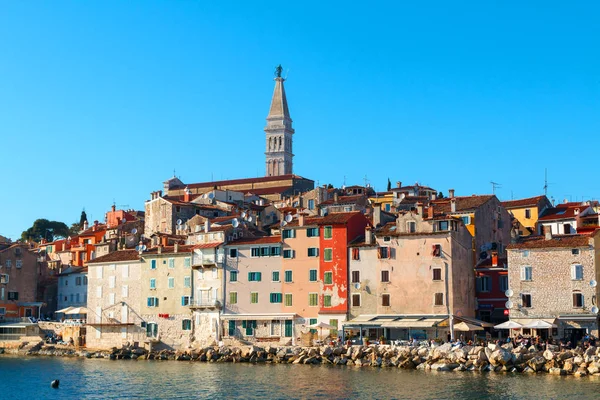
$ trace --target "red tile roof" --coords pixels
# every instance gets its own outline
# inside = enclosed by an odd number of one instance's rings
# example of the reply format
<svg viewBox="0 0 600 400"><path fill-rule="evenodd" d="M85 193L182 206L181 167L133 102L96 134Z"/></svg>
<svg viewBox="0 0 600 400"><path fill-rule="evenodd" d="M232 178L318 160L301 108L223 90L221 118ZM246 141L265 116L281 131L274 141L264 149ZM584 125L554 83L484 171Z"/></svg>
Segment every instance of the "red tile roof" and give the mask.
<svg viewBox="0 0 600 400"><path fill-rule="evenodd" d="M228 246L246 245L257 244L275 244L281 242L281 236L277 235L278 236L269 236L254 238L242 238L228 243Z"/></svg>
<svg viewBox="0 0 600 400"><path fill-rule="evenodd" d="M267 177L249 178L208 182L196 183L186 185L190 188L203 188L207 187L212 189L214 187L242 184L248 184L268 182L284 180L296 179L312 181L297 175L289 174L288 175L272 176Z"/></svg>
<svg viewBox="0 0 600 400"><path fill-rule="evenodd" d="M263 195L277 193L282 193L293 188L293 186L289 185L291 186L280 186L276 187L264 188L248 189L242 191L245 193L250 193L258 196Z"/></svg>
<svg viewBox="0 0 600 400"><path fill-rule="evenodd" d="M454 197L456 204L456 213L464 212L473 211L489 201L496 196L492 195L474 195L472 196L462 196ZM434 204L434 209L436 213L451 213L451 198L444 198L442 199L432 200L431 203Z"/></svg>
<svg viewBox="0 0 600 400"><path fill-rule="evenodd" d="M339 196L337 201L336 202L334 197L328 200L321 202L320 205L341 204L353 204L360 200L365 199L366 195L359 195Z"/></svg>
<svg viewBox="0 0 600 400"><path fill-rule="evenodd" d="M590 244L590 235L555 235L549 240L545 240L545 236L539 235L535 236L522 237L519 242L508 245L506 249L524 249L547 248L567 248L588 247Z"/></svg>
<svg viewBox="0 0 600 400"><path fill-rule="evenodd" d="M578 203L565 203L549 209L545 210L542 214L538 219L538 221L561 220L568 219L575 219L577 215L585 210L591 206L587 205L582 205ZM579 212L576 215L576 210Z"/></svg>
<svg viewBox="0 0 600 400"><path fill-rule="evenodd" d="M319 225L340 225L347 224L351 219L357 215L362 215L362 213L358 211L354 212L344 212L330 213L326 216L310 217L305 217L304 222L304 226ZM298 220L297 218L292 221L285 226L289 227L298 227Z"/></svg>
<svg viewBox="0 0 600 400"><path fill-rule="evenodd" d="M538 196L527 198L514 200L504 201L500 203L507 209L526 207L536 207L540 201L547 196Z"/></svg>
<svg viewBox="0 0 600 400"><path fill-rule="evenodd" d="M198 244L191 246L193 250L194 249L204 249L215 248L223 244L223 242L215 242L211 243L204 243Z"/></svg>
<svg viewBox="0 0 600 400"><path fill-rule="evenodd" d="M139 255L138 251L134 250L120 250L97 258L92 260L88 261L88 264L112 262L131 261L135 261L139 260Z"/></svg>

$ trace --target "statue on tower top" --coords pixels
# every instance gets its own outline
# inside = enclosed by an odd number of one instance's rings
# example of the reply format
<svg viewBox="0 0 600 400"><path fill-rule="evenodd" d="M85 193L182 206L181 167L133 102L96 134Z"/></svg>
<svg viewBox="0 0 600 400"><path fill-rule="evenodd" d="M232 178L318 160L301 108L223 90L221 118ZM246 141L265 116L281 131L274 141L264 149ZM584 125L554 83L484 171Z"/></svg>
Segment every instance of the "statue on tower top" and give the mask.
<svg viewBox="0 0 600 400"><path fill-rule="evenodd" d="M275 69L275 77L277 78L281 78L282 73L283 69L280 63Z"/></svg>

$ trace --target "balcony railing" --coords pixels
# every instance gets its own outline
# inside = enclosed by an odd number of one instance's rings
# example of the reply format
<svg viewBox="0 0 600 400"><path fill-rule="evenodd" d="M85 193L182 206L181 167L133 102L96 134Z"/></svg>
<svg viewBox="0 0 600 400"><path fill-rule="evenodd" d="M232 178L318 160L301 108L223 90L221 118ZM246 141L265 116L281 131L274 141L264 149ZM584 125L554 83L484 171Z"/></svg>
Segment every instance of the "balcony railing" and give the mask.
<svg viewBox="0 0 600 400"><path fill-rule="evenodd" d="M224 254L209 254L205 255L193 254L192 259L192 266L210 266L224 263Z"/></svg>
<svg viewBox="0 0 600 400"><path fill-rule="evenodd" d="M189 307L194 308L221 308L221 304L219 300L215 299L211 299L204 298L200 299L190 299L190 302Z"/></svg>

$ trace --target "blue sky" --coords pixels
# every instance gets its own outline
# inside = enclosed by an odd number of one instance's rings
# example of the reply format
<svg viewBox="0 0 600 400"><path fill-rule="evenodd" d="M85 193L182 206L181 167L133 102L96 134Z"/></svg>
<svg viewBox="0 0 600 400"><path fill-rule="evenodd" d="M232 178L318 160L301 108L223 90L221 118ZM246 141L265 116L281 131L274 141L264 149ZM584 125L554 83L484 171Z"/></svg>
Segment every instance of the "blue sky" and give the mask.
<svg viewBox="0 0 600 400"><path fill-rule="evenodd" d="M600 198L600 188L595 175L595 139L600 129L600 99L599 6L597 2L437 2L109 1L4 2L0 3L0 129L3 174L0 201L0 235L16 238L38 217L73 223L84 207L91 219L102 219L112 203L138 209L173 171L185 182L258 176L264 175L264 125L273 88L273 68L281 62L287 75L286 89L294 127L294 173L333 185L368 183L383 191L388 180L426 184L446 193L452 187L458 195L491 193L491 180L503 184L496 192L502 200L542 194L545 167L549 170L549 194L558 200Z"/></svg>

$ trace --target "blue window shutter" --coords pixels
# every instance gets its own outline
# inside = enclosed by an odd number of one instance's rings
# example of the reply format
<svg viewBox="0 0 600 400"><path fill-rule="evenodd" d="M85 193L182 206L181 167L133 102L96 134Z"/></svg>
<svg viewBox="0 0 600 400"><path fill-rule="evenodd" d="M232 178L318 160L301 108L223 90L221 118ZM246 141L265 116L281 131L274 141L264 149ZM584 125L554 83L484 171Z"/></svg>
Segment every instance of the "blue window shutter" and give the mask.
<svg viewBox="0 0 600 400"><path fill-rule="evenodd" d="M155 300L155 307L158 307L159 305L159 298L156 297Z"/></svg>
<svg viewBox="0 0 600 400"><path fill-rule="evenodd" d="M184 306L185 306L185 296L182 296L181 299L181 305Z"/></svg>
<svg viewBox="0 0 600 400"><path fill-rule="evenodd" d="M147 300L147 306L150 307L151 307L151 299L153 298L148 297Z"/></svg>

